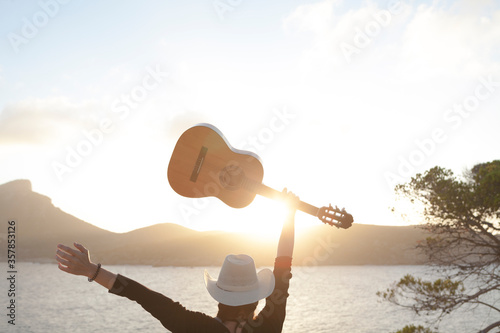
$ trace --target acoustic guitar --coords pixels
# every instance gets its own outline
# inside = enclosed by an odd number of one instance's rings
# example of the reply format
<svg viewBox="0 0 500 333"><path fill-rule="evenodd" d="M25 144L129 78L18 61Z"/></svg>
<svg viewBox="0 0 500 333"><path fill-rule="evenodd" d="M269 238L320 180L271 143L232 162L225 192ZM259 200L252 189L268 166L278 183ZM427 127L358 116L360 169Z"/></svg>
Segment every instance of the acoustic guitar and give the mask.
<svg viewBox="0 0 500 333"><path fill-rule="evenodd" d="M191 198L197 198L214 196L229 206L235 208L243 208L250 204L257 194L273 199L282 199L284 194L263 184L263 167L260 158L254 153L233 148L219 130L210 124L199 124L185 131L178 140L172 154L168 169L168 180L173 190L180 195ZM317 217L326 224L346 229L352 225L353 217L344 210L331 206L318 208L300 200L297 205L297 209Z"/></svg>

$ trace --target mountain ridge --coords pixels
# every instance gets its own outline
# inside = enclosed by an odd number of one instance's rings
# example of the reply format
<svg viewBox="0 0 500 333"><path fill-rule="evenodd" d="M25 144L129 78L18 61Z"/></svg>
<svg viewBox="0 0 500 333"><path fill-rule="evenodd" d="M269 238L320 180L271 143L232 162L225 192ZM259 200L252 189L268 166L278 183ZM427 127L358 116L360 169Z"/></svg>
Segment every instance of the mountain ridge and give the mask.
<svg viewBox="0 0 500 333"><path fill-rule="evenodd" d="M16 220L16 261L55 262L55 251L58 243L71 244L76 241L84 245L91 250L92 260L113 264L168 266L219 266L228 253L245 253L251 255L258 265L270 266L274 262L277 240L268 242L245 234L214 231L197 231L172 223L160 223L123 233L117 233L102 229L67 213L54 206L51 199L45 195L33 192L30 180L23 179L13 181L0 185L0 219L5 223L10 220ZM321 224L295 236L294 265L411 265L423 263L423 258L415 249L415 245L427 236L422 230L413 226L398 227L354 224L349 230L337 229ZM7 227L0 231L0 247L7 250ZM6 251L1 251L0 261L6 261Z"/></svg>

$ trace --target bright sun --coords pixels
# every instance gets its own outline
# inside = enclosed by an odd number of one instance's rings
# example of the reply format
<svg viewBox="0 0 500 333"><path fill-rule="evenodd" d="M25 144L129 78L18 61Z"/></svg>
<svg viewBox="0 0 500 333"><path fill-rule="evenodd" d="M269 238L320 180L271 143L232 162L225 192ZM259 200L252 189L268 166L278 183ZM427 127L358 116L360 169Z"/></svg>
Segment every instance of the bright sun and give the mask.
<svg viewBox="0 0 500 333"><path fill-rule="evenodd" d="M287 215L287 209L282 202L257 196L253 202L248 206L242 209L235 209L228 207L228 212L232 217L237 216L237 218L227 218L221 217L216 226L216 229L232 232L240 232L250 234L263 239L273 241L278 240ZM295 218L295 225L296 233L299 233L315 223L303 218L304 213L297 211ZM307 217L315 219L314 217L308 216Z"/></svg>

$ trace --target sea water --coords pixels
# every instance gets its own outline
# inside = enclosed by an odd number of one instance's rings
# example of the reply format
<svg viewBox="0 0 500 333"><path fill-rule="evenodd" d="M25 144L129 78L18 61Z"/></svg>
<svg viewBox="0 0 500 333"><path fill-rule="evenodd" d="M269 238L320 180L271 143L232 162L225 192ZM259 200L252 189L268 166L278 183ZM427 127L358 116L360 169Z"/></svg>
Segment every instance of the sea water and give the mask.
<svg viewBox="0 0 500 333"><path fill-rule="evenodd" d="M139 305L125 298L108 293L106 289L94 282L89 283L85 277L70 275L59 270L55 264L18 263L17 268L14 297L8 297L9 284L7 272L0 285L0 303L2 310L0 332L52 332L168 332L162 325ZM408 273L423 276L428 273L425 266L320 266L316 267L293 267L293 277L290 285L286 319L283 332L288 333L321 332L350 333L360 332L387 333L394 332L408 324L423 325L425 318L416 316L411 312L388 303L376 295L377 291L382 291ZM217 305L204 288L203 273L206 268L213 277L218 275L218 267L163 267L139 266L104 266L109 270L129 277L179 302L190 310L200 311L212 316L216 315ZM477 332L499 318L496 313L480 308L462 310L440 322L439 332ZM15 305L14 322L9 314L12 299Z"/></svg>

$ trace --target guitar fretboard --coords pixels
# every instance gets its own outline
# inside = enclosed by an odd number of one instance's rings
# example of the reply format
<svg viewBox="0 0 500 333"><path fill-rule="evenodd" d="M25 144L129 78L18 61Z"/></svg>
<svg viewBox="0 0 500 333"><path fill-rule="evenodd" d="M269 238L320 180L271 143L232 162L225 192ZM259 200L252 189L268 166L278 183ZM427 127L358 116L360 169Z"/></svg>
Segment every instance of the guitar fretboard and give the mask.
<svg viewBox="0 0 500 333"><path fill-rule="evenodd" d="M241 184L243 188L247 190L272 199L284 199L285 195L281 192L262 184L245 177ZM302 201L299 201L297 209L309 214L317 217L319 212L319 208L309 204Z"/></svg>

